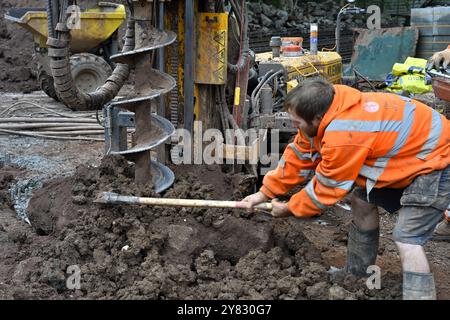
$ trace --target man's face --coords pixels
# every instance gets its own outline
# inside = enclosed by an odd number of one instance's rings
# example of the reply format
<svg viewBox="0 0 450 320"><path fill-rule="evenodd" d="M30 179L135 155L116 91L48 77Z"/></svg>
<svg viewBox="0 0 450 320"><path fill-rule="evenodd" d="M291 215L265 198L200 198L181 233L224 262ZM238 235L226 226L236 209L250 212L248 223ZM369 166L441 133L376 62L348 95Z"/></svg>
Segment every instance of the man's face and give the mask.
<svg viewBox="0 0 450 320"><path fill-rule="evenodd" d="M312 138L316 136L322 117L317 117L313 120L311 124L306 121L297 115L296 115L294 111L290 110L288 112L291 119L295 128L299 129L309 137Z"/></svg>

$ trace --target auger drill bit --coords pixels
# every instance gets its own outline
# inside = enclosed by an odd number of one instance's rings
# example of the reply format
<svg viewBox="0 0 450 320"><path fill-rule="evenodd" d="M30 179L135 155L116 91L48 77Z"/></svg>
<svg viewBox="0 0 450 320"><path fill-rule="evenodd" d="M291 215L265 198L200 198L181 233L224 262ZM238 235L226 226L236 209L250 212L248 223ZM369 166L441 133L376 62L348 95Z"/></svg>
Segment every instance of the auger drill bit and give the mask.
<svg viewBox="0 0 450 320"><path fill-rule="evenodd" d="M135 144L132 148L122 151L110 152L114 154L122 154L129 160L135 162L135 180L138 185L145 186L152 180L157 193L168 188L174 182L174 174L169 168L151 159L150 150L163 143L171 136L175 129L171 123L164 118L151 113L152 100L158 103L158 98L172 90L176 85L175 80L169 75L152 68L152 56L154 50L172 44L176 39L175 32L156 29L153 25L153 1L145 0L132 0L130 10L133 14L135 25L135 46L133 50L114 55L110 58L115 62L134 66L135 72L135 79L133 97L113 102L112 106L126 109L135 113Z"/></svg>

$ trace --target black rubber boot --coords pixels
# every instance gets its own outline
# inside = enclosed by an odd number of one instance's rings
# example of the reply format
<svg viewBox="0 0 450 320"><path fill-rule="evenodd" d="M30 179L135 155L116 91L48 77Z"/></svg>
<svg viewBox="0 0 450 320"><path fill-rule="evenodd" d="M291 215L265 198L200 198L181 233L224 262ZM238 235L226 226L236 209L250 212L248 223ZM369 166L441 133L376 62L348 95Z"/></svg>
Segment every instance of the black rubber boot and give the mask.
<svg viewBox="0 0 450 320"><path fill-rule="evenodd" d="M403 272L403 300L436 300L436 291L434 277L432 273L425 273L407 272Z"/></svg>
<svg viewBox="0 0 450 320"><path fill-rule="evenodd" d="M379 228L367 231L360 231L352 221L348 234L347 253L347 262L344 271L361 277L363 276L367 276L367 269L370 265L374 265L376 260L379 242Z"/></svg>

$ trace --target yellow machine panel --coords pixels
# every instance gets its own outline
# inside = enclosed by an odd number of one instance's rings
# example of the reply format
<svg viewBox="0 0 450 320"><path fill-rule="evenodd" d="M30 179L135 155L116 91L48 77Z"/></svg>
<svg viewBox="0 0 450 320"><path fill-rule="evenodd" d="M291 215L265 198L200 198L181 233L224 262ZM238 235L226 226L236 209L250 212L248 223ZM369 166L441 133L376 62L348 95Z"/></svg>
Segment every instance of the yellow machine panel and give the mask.
<svg viewBox="0 0 450 320"><path fill-rule="evenodd" d="M199 17L197 26L198 30L197 43L197 53L195 69L195 82L201 84L212 84L221 85L226 83L227 67L227 47L228 13L199 13Z"/></svg>
<svg viewBox="0 0 450 320"><path fill-rule="evenodd" d="M341 83L342 77L342 58L337 52L318 52L318 55L304 55L297 57L272 57L272 52L267 52L265 53L256 54L256 60L263 69L269 69L271 65L281 65L286 71L287 77L286 81L290 82L288 86L288 91L295 84L294 80L297 81L310 77L322 77L335 84Z"/></svg>

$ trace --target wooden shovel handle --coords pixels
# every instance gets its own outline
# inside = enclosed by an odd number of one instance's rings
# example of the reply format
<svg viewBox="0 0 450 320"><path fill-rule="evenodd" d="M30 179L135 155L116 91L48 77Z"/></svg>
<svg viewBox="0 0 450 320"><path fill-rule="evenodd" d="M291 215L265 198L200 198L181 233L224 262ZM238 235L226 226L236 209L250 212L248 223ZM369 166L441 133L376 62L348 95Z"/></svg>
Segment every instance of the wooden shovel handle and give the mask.
<svg viewBox="0 0 450 320"><path fill-rule="evenodd" d="M205 200L195 199L186 199L164 198L154 198L130 196L126 196L108 192L102 192L94 202L100 203L119 204L135 204L157 206L171 206L192 207L215 208L243 208L238 201ZM272 203L262 203L254 207L257 209L271 211L272 207Z"/></svg>

